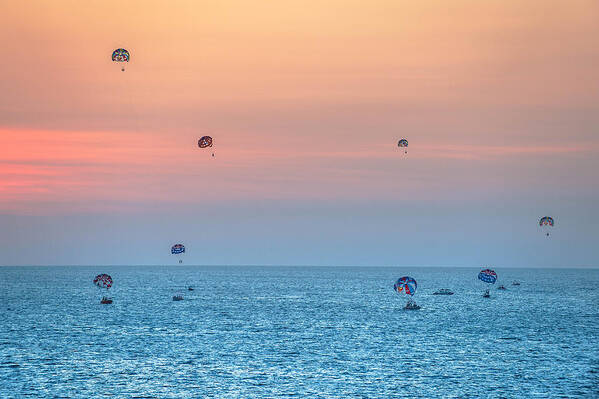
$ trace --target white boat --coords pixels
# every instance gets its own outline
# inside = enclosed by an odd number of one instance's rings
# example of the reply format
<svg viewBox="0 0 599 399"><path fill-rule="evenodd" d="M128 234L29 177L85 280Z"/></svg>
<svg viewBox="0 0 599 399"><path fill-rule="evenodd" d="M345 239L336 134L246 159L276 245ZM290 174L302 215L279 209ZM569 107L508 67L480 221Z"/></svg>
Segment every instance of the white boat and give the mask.
<svg viewBox="0 0 599 399"><path fill-rule="evenodd" d="M181 295L174 295L172 299L174 300L172 301L181 301L183 300L183 296Z"/></svg>
<svg viewBox="0 0 599 399"><path fill-rule="evenodd" d="M517 286L518 286L521 284L517 281L513 281L512 285Z"/></svg>
<svg viewBox="0 0 599 399"><path fill-rule="evenodd" d="M451 290L447 289L441 289L433 293L433 295L452 295L454 294Z"/></svg>

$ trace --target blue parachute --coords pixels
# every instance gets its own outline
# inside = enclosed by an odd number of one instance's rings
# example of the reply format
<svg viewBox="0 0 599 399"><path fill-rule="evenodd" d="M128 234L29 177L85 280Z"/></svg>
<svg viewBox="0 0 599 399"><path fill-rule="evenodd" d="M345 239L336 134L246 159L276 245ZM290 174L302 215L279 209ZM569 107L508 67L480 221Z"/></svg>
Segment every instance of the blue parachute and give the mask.
<svg viewBox="0 0 599 399"><path fill-rule="evenodd" d="M417 287L417 283L415 279L411 277L405 276L400 278L395 282L394 286L394 290L398 293L404 293L411 296L415 294Z"/></svg>
<svg viewBox="0 0 599 399"><path fill-rule="evenodd" d="M185 246L182 244L176 244L171 247L171 254L180 254L185 253Z"/></svg>
<svg viewBox="0 0 599 399"><path fill-rule="evenodd" d="M486 283L490 284L494 284L497 280L497 275L495 271L490 269L485 269L480 271L478 275L478 279Z"/></svg>

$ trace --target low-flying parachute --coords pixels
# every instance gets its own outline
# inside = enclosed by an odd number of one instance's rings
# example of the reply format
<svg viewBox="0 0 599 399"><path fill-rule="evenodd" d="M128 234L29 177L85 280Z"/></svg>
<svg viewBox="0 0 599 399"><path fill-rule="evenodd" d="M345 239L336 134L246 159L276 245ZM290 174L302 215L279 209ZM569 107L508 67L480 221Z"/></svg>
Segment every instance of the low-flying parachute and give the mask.
<svg viewBox="0 0 599 399"><path fill-rule="evenodd" d="M400 278L395 282L394 286L394 290L399 294L403 293L410 296L410 297L404 309L409 310L415 310L420 309L420 305L419 307L412 298L416 291L417 287L417 283L415 279L409 276L405 276Z"/></svg>
<svg viewBox="0 0 599 399"><path fill-rule="evenodd" d="M213 147L213 140L211 136L202 136L198 141L198 147L202 149L206 148ZM214 158L214 152L213 150L212 155Z"/></svg>
<svg viewBox="0 0 599 399"><path fill-rule="evenodd" d="M171 248L171 254L175 255L179 255L179 257L178 261L180 264L184 262L182 260L180 256L180 255L185 253L185 246L182 244L174 244Z"/></svg>
<svg viewBox="0 0 599 399"><path fill-rule="evenodd" d="M416 280L411 277L405 276L400 278L395 282L394 286L394 290L399 294L404 293L411 296L415 294L417 288L417 284Z"/></svg>
<svg viewBox="0 0 599 399"><path fill-rule="evenodd" d="M404 139L400 139L398 142L398 147L401 148L405 148L404 153L407 154L408 140Z"/></svg>
<svg viewBox="0 0 599 399"><path fill-rule="evenodd" d="M485 269L480 271L478 275L478 279L486 283L493 284L497 281L497 275L495 271L491 269Z"/></svg>
<svg viewBox="0 0 599 399"><path fill-rule="evenodd" d="M121 48L117 48L119 49L114 50L112 54L112 61L120 63L129 62L130 58L130 54L128 50ZM126 71L124 65L126 64L122 64L121 69L122 71Z"/></svg>
<svg viewBox="0 0 599 399"><path fill-rule="evenodd" d="M112 287L113 281L110 275L106 274L103 273L98 275L94 278L93 283L100 289L105 289L108 294L108 290ZM104 304L110 304L112 303L112 299L107 297L108 296L104 295L99 303Z"/></svg>
<svg viewBox="0 0 599 399"><path fill-rule="evenodd" d="M99 274L94 278L93 283L100 288L107 289L107 290L112 287L113 281L110 275L106 274Z"/></svg>
<svg viewBox="0 0 599 399"><path fill-rule="evenodd" d="M549 236L549 229L554 226L554 221L553 217L545 216L539 219L539 226L546 232L546 236Z"/></svg>
<svg viewBox="0 0 599 399"><path fill-rule="evenodd" d="M478 279L488 284L494 284L497 280L497 275L495 271L491 269L484 269L480 271L478 275ZM490 289L486 289L485 293L482 296L487 298L490 297L489 290Z"/></svg>

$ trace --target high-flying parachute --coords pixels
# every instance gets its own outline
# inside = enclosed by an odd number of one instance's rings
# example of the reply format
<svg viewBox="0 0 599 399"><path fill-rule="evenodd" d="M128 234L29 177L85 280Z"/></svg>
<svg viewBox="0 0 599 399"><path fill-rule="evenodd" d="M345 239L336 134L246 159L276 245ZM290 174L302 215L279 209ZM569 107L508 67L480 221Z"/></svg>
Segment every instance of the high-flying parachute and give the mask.
<svg viewBox="0 0 599 399"><path fill-rule="evenodd" d="M549 236L549 229L554 226L554 220L552 217L546 216L539 219L539 226L545 230L546 232L546 236Z"/></svg>
<svg viewBox="0 0 599 399"><path fill-rule="evenodd" d="M93 283L100 288L108 289L112 287L113 281L110 275L106 274L99 274L94 278Z"/></svg>
<svg viewBox="0 0 599 399"><path fill-rule="evenodd" d="M202 136L198 141L198 147L203 149L206 148L213 147L213 140L211 136ZM213 150L212 155L214 158L214 152Z"/></svg>
<svg viewBox="0 0 599 399"><path fill-rule="evenodd" d="M130 60L130 54L128 50L121 48L117 48L119 49L114 50L112 54L112 61L115 62L122 63L131 61ZM121 70L125 72L125 68L124 65L126 64L122 64Z"/></svg>
<svg viewBox="0 0 599 399"><path fill-rule="evenodd" d="M401 148L405 148L405 154L407 154L408 141L405 139L400 139L398 142L398 147Z"/></svg>
<svg viewBox="0 0 599 399"><path fill-rule="evenodd" d="M171 254L175 255L179 255L179 259L178 261L180 264L184 262L182 260L180 256L180 255L185 253L185 246L182 244L176 244L171 247Z"/></svg>
<svg viewBox="0 0 599 399"><path fill-rule="evenodd" d="M400 278L396 281L394 285L394 289L397 293L401 294L402 292L408 295L413 296L415 293L417 288L417 284L416 280L411 277L405 276Z"/></svg>

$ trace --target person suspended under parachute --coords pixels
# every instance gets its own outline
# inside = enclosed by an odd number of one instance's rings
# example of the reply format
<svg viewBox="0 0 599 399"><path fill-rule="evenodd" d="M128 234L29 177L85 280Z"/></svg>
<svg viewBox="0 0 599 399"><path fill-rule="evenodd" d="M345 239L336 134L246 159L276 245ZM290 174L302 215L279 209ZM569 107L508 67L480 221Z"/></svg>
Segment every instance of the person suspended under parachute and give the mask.
<svg viewBox="0 0 599 399"><path fill-rule="evenodd" d="M478 275L478 279L487 284L494 284L497 280L497 275L495 271L491 269L484 269L480 271ZM490 298L489 288L488 290L487 288L483 295L483 297L488 298Z"/></svg>
<svg viewBox="0 0 599 399"><path fill-rule="evenodd" d="M553 218L548 216L547 216L540 218L539 225L546 233L547 238L550 235L549 230L553 227L555 223Z"/></svg>
<svg viewBox="0 0 599 399"><path fill-rule="evenodd" d="M119 49L114 50L112 54L112 61L121 64L121 71L125 72L125 62L129 63L130 59L130 54L128 50L121 48L117 48Z"/></svg>
<svg viewBox="0 0 599 399"><path fill-rule="evenodd" d="M404 153L407 154L408 142L406 139L400 139L398 142L398 147L401 148L405 148Z"/></svg>
<svg viewBox="0 0 599 399"><path fill-rule="evenodd" d="M174 245L171 248L171 254L175 255L179 255L178 258L178 263L181 264L183 263L183 260L181 259L181 255L185 253L185 246L182 244L179 243Z"/></svg>
<svg viewBox="0 0 599 399"><path fill-rule="evenodd" d="M209 148L213 147L213 140L211 136L202 136L198 141L198 147L202 149ZM212 152L212 157L215 157L214 150Z"/></svg>
<svg viewBox="0 0 599 399"><path fill-rule="evenodd" d="M112 287L113 281L111 276L103 273L98 275L93 279L93 283L101 290L106 290L106 294L102 298L100 302L102 304L110 304L114 301L108 297L108 290Z"/></svg>
<svg viewBox="0 0 599 399"><path fill-rule="evenodd" d="M408 302L404 308L406 310L417 310L421 308L412 298L416 291L417 287L417 283L415 279L409 276L405 276L400 278L395 282L394 286L394 290L399 294L404 294L409 296Z"/></svg>

